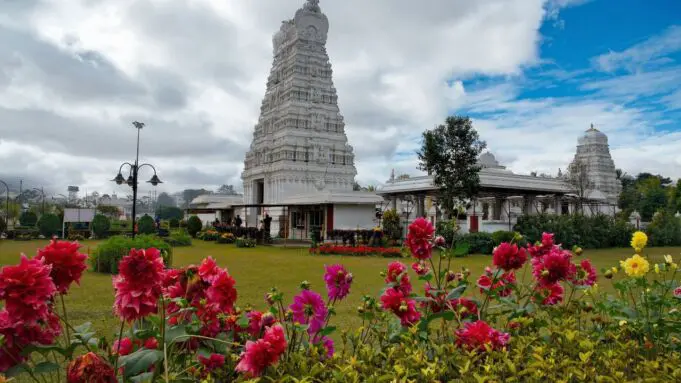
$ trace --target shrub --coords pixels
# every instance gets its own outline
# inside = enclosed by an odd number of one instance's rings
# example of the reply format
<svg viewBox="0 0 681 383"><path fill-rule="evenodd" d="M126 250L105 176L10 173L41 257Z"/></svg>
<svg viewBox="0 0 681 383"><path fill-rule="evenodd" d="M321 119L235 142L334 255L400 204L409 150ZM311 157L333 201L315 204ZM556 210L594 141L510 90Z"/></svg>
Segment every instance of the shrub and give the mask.
<svg viewBox="0 0 681 383"><path fill-rule="evenodd" d="M498 246L500 244L504 242L512 242L515 236L514 232L500 230L492 233L492 241L493 239L494 246Z"/></svg>
<svg viewBox="0 0 681 383"><path fill-rule="evenodd" d="M445 240L446 244L446 247L450 247L455 241L457 239L459 227L455 219L450 220L444 220L438 221L436 228L436 235L442 236Z"/></svg>
<svg viewBox="0 0 681 383"><path fill-rule="evenodd" d="M156 231L155 223L153 218L151 216L145 215L138 220L138 234L154 234Z"/></svg>
<svg viewBox="0 0 681 383"><path fill-rule="evenodd" d="M149 235L138 235L133 239L120 236L115 236L98 245L94 252L91 254L90 261L92 267L94 271L98 272L116 274L118 273L118 264L121 258L130 252L130 249L141 249L156 248L160 250L163 256L165 264L170 266L172 258L172 247L163 240L155 236Z"/></svg>
<svg viewBox="0 0 681 383"><path fill-rule="evenodd" d="M681 245L681 218L674 216L674 212L670 211L660 211L654 215L652 222L647 226L646 231L650 237L650 241L653 246L676 246Z"/></svg>
<svg viewBox="0 0 681 383"><path fill-rule="evenodd" d="M180 231L176 232L172 232L169 236L163 238L164 241L173 247L183 247L192 245L192 238L187 233Z"/></svg>
<svg viewBox="0 0 681 383"><path fill-rule="evenodd" d="M102 239L107 236L110 229L111 225L109 218L101 214L97 214L93 219L92 224L91 222L92 229L97 239Z"/></svg>
<svg viewBox="0 0 681 383"><path fill-rule="evenodd" d="M82 234L76 233L70 233L67 239L70 241L81 241L85 240L85 238Z"/></svg>
<svg viewBox="0 0 681 383"><path fill-rule="evenodd" d="M201 232L197 235L197 239L198 238L205 241L217 241L220 237L220 233L214 230L207 230Z"/></svg>
<svg viewBox="0 0 681 383"><path fill-rule="evenodd" d="M187 222L187 230L189 234L193 237L196 237L197 233L199 233L203 227L203 224L199 217L194 215L189 218Z"/></svg>
<svg viewBox="0 0 681 383"><path fill-rule="evenodd" d="M217 239L217 243L224 244L230 244L234 243L236 238L235 238L234 234L230 233L222 233Z"/></svg>
<svg viewBox="0 0 681 383"><path fill-rule="evenodd" d="M474 254L491 254L495 246L492 237L491 233L481 232L475 233L469 233L462 236L456 242L457 246L462 243L468 244L469 248L469 253Z"/></svg>
<svg viewBox="0 0 681 383"><path fill-rule="evenodd" d="M0 218L0 233L3 233L7 231L7 229L8 229L4 218Z"/></svg>
<svg viewBox="0 0 681 383"><path fill-rule="evenodd" d="M253 248L256 246L256 242L254 239L246 238L236 238L235 243L237 248Z"/></svg>
<svg viewBox="0 0 681 383"><path fill-rule="evenodd" d="M383 224L383 230L385 234L389 239L393 241L397 241L402 239L403 231L402 227L400 223L400 219L399 215L395 209L391 209L386 211L383 215L382 226Z"/></svg>
<svg viewBox="0 0 681 383"><path fill-rule="evenodd" d="M19 220L21 226L34 227L35 227L38 219L35 213L34 213L30 211L25 211L20 215Z"/></svg>
<svg viewBox="0 0 681 383"><path fill-rule="evenodd" d="M390 247L391 248L368 246L341 246L329 244L322 244L317 247L310 248L309 252L310 254L325 255L337 255L360 256L369 256L376 255L386 257L402 257L402 251L400 248Z"/></svg>
<svg viewBox="0 0 681 383"><path fill-rule="evenodd" d="M180 226L180 220L176 218L171 218L169 221L169 226L171 229L174 228L179 228Z"/></svg>
<svg viewBox="0 0 681 383"><path fill-rule="evenodd" d="M58 234L61 229L61 222L59 218L55 214L47 213L48 214L43 214L38 222L38 229L41 235L45 236L46 238L50 238L55 235Z"/></svg>

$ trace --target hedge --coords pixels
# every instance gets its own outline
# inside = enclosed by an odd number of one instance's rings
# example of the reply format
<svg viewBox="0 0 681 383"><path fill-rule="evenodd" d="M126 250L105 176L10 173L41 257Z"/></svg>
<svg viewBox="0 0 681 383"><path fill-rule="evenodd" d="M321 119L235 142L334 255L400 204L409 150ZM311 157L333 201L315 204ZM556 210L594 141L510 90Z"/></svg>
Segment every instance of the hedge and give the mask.
<svg viewBox="0 0 681 383"><path fill-rule="evenodd" d="M61 229L61 222L59 218L54 214L49 213L42 215L37 225L40 234L47 238L50 238L55 235L59 233Z"/></svg>
<svg viewBox="0 0 681 383"><path fill-rule="evenodd" d="M90 257L90 261L93 271L105 273L118 274L118 264L121 258L129 253L131 249L139 249L156 248L160 250L165 264L169 267L172 263L172 247L165 241L155 236L149 235L138 235L134 239L121 236L112 237L97 246L97 247Z"/></svg>

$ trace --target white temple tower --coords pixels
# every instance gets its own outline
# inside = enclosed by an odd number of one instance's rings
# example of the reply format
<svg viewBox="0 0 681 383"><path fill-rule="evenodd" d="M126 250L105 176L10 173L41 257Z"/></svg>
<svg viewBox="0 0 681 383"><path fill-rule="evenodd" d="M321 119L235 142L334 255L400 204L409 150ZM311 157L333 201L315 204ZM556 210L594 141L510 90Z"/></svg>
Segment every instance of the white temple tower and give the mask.
<svg viewBox="0 0 681 383"><path fill-rule="evenodd" d="M332 81L332 70L325 46L329 27L328 19L321 11L318 0L309 0L296 13L294 19L283 21L279 31L273 37L273 62L260 112L260 116L255 128L250 148L245 157L245 168L242 174L244 189L244 200L246 204L273 205L280 204L295 196L334 191L351 192L356 173L353 150L346 137L344 120L337 103L337 93ZM277 217L282 215L282 208L274 207L248 209L248 225L255 226L265 213L273 217L272 232L275 236L279 226Z"/></svg>
<svg viewBox="0 0 681 383"><path fill-rule="evenodd" d="M585 165L591 189L598 191L604 194L608 201L615 204L622 188L621 183L617 178L615 165L610 153L607 136L603 133L596 129L592 126L587 130L583 136L579 138L575 156L570 166L571 169L580 163Z"/></svg>

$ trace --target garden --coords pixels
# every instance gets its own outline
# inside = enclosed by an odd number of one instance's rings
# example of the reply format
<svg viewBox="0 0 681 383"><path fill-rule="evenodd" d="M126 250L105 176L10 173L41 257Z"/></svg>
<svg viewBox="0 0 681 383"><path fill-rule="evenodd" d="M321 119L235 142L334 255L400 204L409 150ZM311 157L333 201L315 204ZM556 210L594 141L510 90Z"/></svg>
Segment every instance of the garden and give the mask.
<svg viewBox="0 0 681 383"><path fill-rule="evenodd" d="M681 290L676 279L680 248L648 247L649 237L638 231L629 237L630 248L595 250L561 247L556 235L544 232L536 242L516 234L494 248L492 256L473 255L458 259L428 221L419 218L411 224L404 244L408 258L310 256L308 250L267 247L236 249L236 245L198 240L190 247L132 250L118 258L115 276L88 271L101 242L0 242L0 297L4 302L0 324L0 368L8 376L16 376L23 381L113 382L118 381L225 381L257 379L264 381L538 381L547 379L569 381L677 381L681 378L679 345ZM37 255L19 257L20 252Z"/></svg>

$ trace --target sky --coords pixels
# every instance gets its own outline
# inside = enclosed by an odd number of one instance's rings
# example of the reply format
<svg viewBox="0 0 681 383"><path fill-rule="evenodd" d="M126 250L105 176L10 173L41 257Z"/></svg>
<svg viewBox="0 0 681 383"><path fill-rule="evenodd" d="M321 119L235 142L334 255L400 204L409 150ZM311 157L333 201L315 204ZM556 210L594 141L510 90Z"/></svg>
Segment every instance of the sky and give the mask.
<svg viewBox="0 0 681 383"><path fill-rule="evenodd" d="M551 174L565 169L573 157L578 138L591 124L607 134L616 166L633 175L643 171L681 178L681 1L595 0L320 0L320 5L330 21L328 52L348 137L356 156L359 183L381 185L392 172L418 175L416 154L422 132L443 122L448 114L468 115L498 161L517 173L541 172ZM153 164L163 182L158 192L233 184L240 190L244 154L249 147L272 61L272 37L283 20L291 18L306 0L0 0L0 180L65 194L68 184L105 193L129 194L127 188L110 182L123 161L134 161L136 133L131 121L142 121L147 125L141 132L140 160ZM147 167L139 177L150 178L152 174Z"/></svg>

